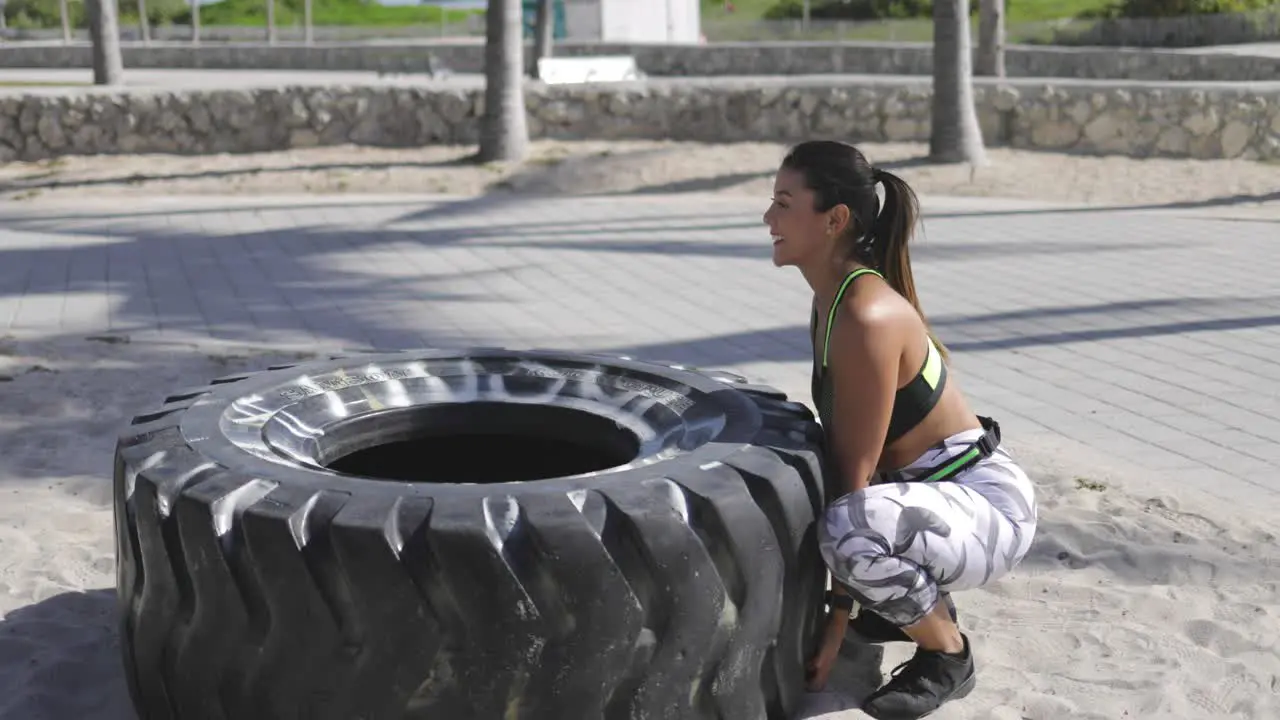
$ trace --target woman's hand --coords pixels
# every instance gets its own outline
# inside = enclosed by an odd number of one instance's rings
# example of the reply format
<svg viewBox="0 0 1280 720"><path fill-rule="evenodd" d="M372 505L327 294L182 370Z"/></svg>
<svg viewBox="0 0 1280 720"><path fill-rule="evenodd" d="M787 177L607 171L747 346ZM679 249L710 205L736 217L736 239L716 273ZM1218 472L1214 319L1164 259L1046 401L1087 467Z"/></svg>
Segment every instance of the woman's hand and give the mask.
<svg viewBox="0 0 1280 720"><path fill-rule="evenodd" d="M837 609L828 614L828 622L819 649L808 665L808 678L807 687L810 692L817 692L822 690L826 684L844 639L849 620L849 611Z"/></svg>

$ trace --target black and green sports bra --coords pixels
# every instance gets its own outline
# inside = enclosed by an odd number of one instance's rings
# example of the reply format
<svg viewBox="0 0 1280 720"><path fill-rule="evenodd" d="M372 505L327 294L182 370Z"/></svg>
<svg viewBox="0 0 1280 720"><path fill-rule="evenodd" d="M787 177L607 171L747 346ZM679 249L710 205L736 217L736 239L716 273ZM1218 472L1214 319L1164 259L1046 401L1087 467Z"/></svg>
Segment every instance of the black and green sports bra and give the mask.
<svg viewBox="0 0 1280 720"><path fill-rule="evenodd" d="M913 378L896 392L885 445L891 444L923 421L941 397L946 381L947 371L940 352L934 342L926 334L927 352L924 362ZM848 289L857 277L868 274L884 277L870 268L860 268L849 273L842 282L829 311L819 360L816 346L812 374L812 392L822 425L830 432L834 401L834 386L826 372L829 343L838 307ZM815 307L810 328L810 338L815 337L818 315Z"/></svg>

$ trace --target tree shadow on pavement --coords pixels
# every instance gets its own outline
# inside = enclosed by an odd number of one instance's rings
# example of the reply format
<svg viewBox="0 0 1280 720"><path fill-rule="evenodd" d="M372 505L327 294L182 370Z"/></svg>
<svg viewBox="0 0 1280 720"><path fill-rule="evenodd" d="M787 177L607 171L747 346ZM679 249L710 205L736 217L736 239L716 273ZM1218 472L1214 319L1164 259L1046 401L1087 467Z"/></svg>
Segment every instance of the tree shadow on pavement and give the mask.
<svg viewBox="0 0 1280 720"><path fill-rule="evenodd" d="M61 178L56 168L25 177L0 181L0 193L40 190L79 189L89 190L99 187L121 185L134 185L152 182L222 179L267 174L292 175L314 172L341 171L387 171L385 170L465 167L477 165L473 159L465 157L438 161L339 162L296 164L276 167L271 165L221 169L203 169L198 171L163 173L132 173L83 178Z"/></svg>
<svg viewBox="0 0 1280 720"><path fill-rule="evenodd" d="M1190 210L1207 210L1246 204L1258 204L1280 202L1280 191L1261 194L1241 194L1217 197L1200 200L1116 205L1068 207L959 211L948 211L928 214L929 218L949 218L1071 214L1124 213L1137 211ZM1275 218L1227 218L1271 222L1277 222ZM1280 177L1280 168L1276 173Z"/></svg>
<svg viewBox="0 0 1280 720"><path fill-rule="evenodd" d="M940 315L930 320L931 327L942 333L947 348L957 352L979 352L1104 340L1160 336L1250 328L1280 326L1280 315L1229 315L1225 317L1141 324L1124 321L1125 313L1140 319L1149 309L1189 307L1201 312L1216 305L1231 313L1237 309L1265 307L1260 301L1275 300L1269 297L1185 298L1132 301L966 315ZM807 324L799 323L789 326L735 332L695 339L610 347L606 352L631 354L637 357L662 357L691 363L731 365L747 362L779 362L810 361L811 353ZM1116 327L1027 333L1025 321L1082 316L1115 317ZM974 338L969 328L980 328L996 337ZM1008 328L1002 332L1001 324Z"/></svg>
<svg viewBox="0 0 1280 720"><path fill-rule="evenodd" d="M547 289L523 278L561 276L566 252L604 254L600 260L574 262L576 277L561 284L590 294L608 253L738 259L768 257L768 243L726 241L722 233L737 227L716 214L680 217L658 214L619 218L601 214L563 219L503 220L501 200L478 199L473 202L379 207L351 223L344 208L285 207L230 215L211 207L207 216L188 215L179 223L167 223L165 215L93 214L85 216L16 212L4 217L7 229L52 237L52 241L13 243L0 251L0 301L8 300L14 330L64 323L58 314L72 311L66 297L83 298L77 312L89 304L111 332L174 331L238 341L262 341L265 337L328 338L353 346L412 347L451 338L497 345L520 321L494 327L464 327L460 303L526 302L540 298ZM949 260L1008 254L1092 254L1130 249L1126 242L1023 243L1002 240L922 245L916 254L925 259ZM431 313L413 313L413 306L433 308ZM1131 247L1147 249L1159 244L1146 242ZM732 337L711 341L733 343Z"/></svg>

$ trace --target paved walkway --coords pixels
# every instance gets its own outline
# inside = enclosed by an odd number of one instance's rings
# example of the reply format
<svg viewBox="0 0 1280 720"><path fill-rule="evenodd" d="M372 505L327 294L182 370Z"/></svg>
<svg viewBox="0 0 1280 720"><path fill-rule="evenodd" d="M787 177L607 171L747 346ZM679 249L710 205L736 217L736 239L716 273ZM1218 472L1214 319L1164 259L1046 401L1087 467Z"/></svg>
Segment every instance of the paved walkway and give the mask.
<svg viewBox="0 0 1280 720"><path fill-rule="evenodd" d="M483 89L483 74L452 72L436 79L423 72L389 71L386 75L373 71L283 70L162 69L125 67L122 84L127 87L172 90L252 89L291 86L396 85L442 89ZM657 88L696 84L732 82L757 86L794 86L812 83L823 85L838 81L858 86L916 84L929 82L926 76L917 75L821 73L810 75L732 76L652 76L645 81L647 86ZM19 94L34 92L44 88L59 92L78 87L85 89L94 88L90 68L0 68L0 92ZM1120 78L1053 78L1053 84L1062 87L1185 87L1191 85L1210 87L1229 87L1264 93L1280 89L1280 81L1151 81ZM1002 85L1036 87L1044 85L1044 78L1014 76L999 80ZM979 85L997 82L989 78L976 78Z"/></svg>
<svg viewBox="0 0 1280 720"><path fill-rule="evenodd" d="M1261 42L1257 43L1245 43L1234 45L1219 45L1178 49L1182 52L1201 54L1223 54L1250 55L1268 57L1280 57L1280 42Z"/></svg>
<svg viewBox="0 0 1280 720"><path fill-rule="evenodd" d="M106 332L165 339L215 337L244 342L399 347L439 343L608 349L708 366L736 367L780 386L807 402L807 292L797 272L772 268L767 234L759 220L766 198L645 196L555 199L215 198L9 203L0 213L0 334L78 337ZM913 253L926 311L956 356L958 375L979 409L999 417L1010 439L1067 437L1143 468L1170 490L1189 483L1255 506L1280 499L1280 362L1280 219L1207 217L1184 210L1021 209L972 200L927 202L926 234Z"/></svg>

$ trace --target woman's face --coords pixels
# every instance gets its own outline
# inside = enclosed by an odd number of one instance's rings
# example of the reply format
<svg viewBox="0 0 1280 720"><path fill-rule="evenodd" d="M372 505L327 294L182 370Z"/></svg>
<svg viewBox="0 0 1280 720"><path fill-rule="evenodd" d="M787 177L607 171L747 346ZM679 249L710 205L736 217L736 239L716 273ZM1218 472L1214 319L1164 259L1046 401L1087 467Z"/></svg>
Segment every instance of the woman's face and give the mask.
<svg viewBox="0 0 1280 720"><path fill-rule="evenodd" d="M829 231L831 223L830 212L816 212L813 192L805 187L802 174L794 170L782 168L776 174L771 205L762 218L769 227L773 241L773 263L778 267L807 264L830 253L833 234Z"/></svg>

